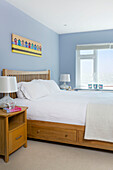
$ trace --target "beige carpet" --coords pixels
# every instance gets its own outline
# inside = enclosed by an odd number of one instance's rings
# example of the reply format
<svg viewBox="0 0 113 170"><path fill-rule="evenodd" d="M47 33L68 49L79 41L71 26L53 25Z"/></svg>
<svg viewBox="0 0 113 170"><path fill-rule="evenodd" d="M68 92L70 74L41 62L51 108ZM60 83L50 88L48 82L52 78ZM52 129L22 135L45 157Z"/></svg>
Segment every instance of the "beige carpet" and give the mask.
<svg viewBox="0 0 113 170"><path fill-rule="evenodd" d="M113 170L113 152L107 152L94 150L66 145L62 145L50 143L36 141L28 140L28 146L26 149L22 147L11 155L10 155L8 163L4 163L3 159L0 158L0 170Z"/></svg>

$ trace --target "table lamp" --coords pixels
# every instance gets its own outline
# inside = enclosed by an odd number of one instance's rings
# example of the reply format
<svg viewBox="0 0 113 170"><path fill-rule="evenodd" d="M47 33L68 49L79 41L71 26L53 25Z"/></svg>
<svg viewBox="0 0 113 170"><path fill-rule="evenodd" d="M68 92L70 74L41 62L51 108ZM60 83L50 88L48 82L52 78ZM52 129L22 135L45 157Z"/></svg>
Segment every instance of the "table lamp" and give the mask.
<svg viewBox="0 0 113 170"><path fill-rule="evenodd" d="M68 89L69 87L66 83L66 82L70 82L70 74L61 74L60 77L60 81L63 82L65 82L59 87L62 89Z"/></svg>
<svg viewBox="0 0 113 170"><path fill-rule="evenodd" d="M2 76L0 76L0 93L5 93L5 96L1 99L0 100L0 108L9 107L9 108L13 108L15 106L15 102L14 101L9 95L9 93L17 92L18 91L17 88L17 84L16 77Z"/></svg>

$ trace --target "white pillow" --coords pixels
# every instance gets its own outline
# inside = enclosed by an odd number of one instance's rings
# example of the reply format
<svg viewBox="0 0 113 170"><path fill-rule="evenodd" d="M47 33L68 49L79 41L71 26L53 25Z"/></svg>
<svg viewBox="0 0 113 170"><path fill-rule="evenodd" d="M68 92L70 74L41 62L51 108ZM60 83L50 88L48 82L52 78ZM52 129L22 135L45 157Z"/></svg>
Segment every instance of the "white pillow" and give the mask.
<svg viewBox="0 0 113 170"><path fill-rule="evenodd" d="M21 89L21 90L27 99L31 100L38 99L45 96L49 95L49 91L46 89L44 85L39 83L30 82L28 83L22 84Z"/></svg>
<svg viewBox="0 0 113 170"><path fill-rule="evenodd" d="M53 80L47 80L39 79L35 79L31 81L34 82L39 82L44 85L45 85L48 90L50 93L54 93L60 91L60 89L56 82Z"/></svg>
<svg viewBox="0 0 113 170"><path fill-rule="evenodd" d="M23 84L28 82L20 82L18 83L17 84L17 89L18 87L17 96L18 98L25 99L25 97L22 91L21 90L22 83Z"/></svg>

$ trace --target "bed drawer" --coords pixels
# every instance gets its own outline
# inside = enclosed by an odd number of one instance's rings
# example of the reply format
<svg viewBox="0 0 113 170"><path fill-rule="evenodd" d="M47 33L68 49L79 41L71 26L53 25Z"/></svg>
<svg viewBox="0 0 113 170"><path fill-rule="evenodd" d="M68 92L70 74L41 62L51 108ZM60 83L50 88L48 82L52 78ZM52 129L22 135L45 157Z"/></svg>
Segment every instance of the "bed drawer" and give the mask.
<svg viewBox="0 0 113 170"><path fill-rule="evenodd" d="M91 146L96 142L93 140L88 140L84 139L84 132L83 131L79 131L79 143L85 145L86 147L88 143L88 146L92 145ZM98 142L98 141L97 140L97 142Z"/></svg>
<svg viewBox="0 0 113 170"><path fill-rule="evenodd" d="M25 141L25 125L21 125L23 126L17 128L17 129L10 132L9 133L9 153L13 152L14 151L20 147L22 146Z"/></svg>
<svg viewBox="0 0 113 170"><path fill-rule="evenodd" d="M58 128L44 127L38 126L34 125L36 126L31 126L31 133L30 137L39 139L52 141L66 143L75 144L76 142L76 132L74 129L73 131L68 129Z"/></svg>
<svg viewBox="0 0 113 170"><path fill-rule="evenodd" d="M99 148L101 147L102 143L105 143L105 142L94 140L88 140L84 139L84 132L83 131L79 131L79 142L81 145L90 147ZM108 147L112 145L110 143L106 143L106 144L107 147L110 148ZM109 146L107 146L107 145L108 145Z"/></svg>

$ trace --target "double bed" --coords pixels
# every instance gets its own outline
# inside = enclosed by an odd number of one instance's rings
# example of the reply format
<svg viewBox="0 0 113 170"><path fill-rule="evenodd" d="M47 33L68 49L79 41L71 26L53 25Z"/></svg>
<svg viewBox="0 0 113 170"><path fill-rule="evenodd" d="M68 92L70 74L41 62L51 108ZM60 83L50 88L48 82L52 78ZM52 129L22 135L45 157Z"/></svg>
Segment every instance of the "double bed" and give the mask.
<svg viewBox="0 0 113 170"><path fill-rule="evenodd" d="M108 150L113 150L113 143L111 142L107 142L95 140L88 140L84 139L85 130L86 122L86 111L89 101L92 101L94 103L99 103L106 104L107 101L110 105L111 104L113 103L113 95L112 93L94 92L85 92L67 91L63 91L59 91L51 94L42 98L33 101L25 99L20 99L16 97L16 93L11 94L11 95L15 100L18 106L19 105L24 106L28 106L27 132L28 138L40 139L43 140L70 144L90 147ZM35 79L39 79L50 80L50 71L19 71L3 69L3 76L16 76L17 80L17 82L29 82Z"/></svg>

